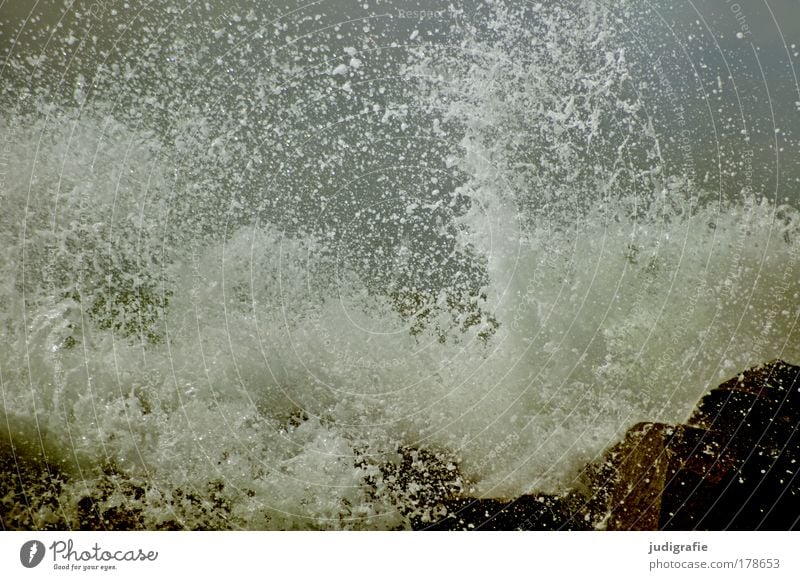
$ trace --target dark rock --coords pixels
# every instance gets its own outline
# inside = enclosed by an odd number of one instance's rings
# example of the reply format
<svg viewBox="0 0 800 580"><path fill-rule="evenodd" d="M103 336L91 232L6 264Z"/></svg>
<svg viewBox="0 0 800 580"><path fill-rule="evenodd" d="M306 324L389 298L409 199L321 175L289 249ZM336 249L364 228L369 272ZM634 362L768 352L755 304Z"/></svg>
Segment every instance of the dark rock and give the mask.
<svg viewBox="0 0 800 580"><path fill-rule="evenodd" d="M446 516L434 523L416 522L415 529L456 530L569 530L592 529L625 530L788 530L800 528L800 479L797 475L800 457L800 367L777 361L746 371L709 392L700 402L687 423L675 426L657 423L639 423L629 430L622 441L610 448L599 462L587 466L579 478L582 483L572 492L562 495L533 494L506 501L460 497L439 502L437 513L446 512Z"/></svg>
<svg viewBox="0 0 800 580"><path fill-rule="evenodd" d="M615 530L654 529L667 530L787 530L800 528L800 479L796 476L800 461L800 368L781 361L776 361L747 371L715 388L702 399L686 425L639 424L628 432L623 442L612 448L594 471L593 481L600 481L599 494L606 502L607 529Z"/></svg>
<svg viewBox="0 0 800 580"><path fill-rule="evenodd" d="M77 503L77 529L95 531L118 530L126 531L145 529L142 518L138 500L144 495L144 488L119 471L113 464L106 464L103 468L103 475L86 484L87 489L91 489L91 493L81 498Z"/></svg>
<svg viewBox="0 0 800 580"><path fill-rule="evenodd" d="M35 421L7 414L0 407L0 530L137 530L148 529L143 510L146 489L145 483L118 469L111 463L105 463L90 477L87 469L81 473L75 467L75 458L70 459ZM213 480L203 489L192 491L174 490L164 498L176 520L157 525L161 529L225 529L229 527L230 506L225 495L224 484ZM65 485L80 476L86 495L76 499Z"/></svg>
<svg viewBox="0 0 800 580"><path fill-rule="evenodd" d="M398 448L395 460L386 461L379 466L380 482L374 478L368 478L366 483L372 486L377 495L378 487L388 492L408 523L415 528L421 528L434 522L447 513L444 503L462 497L466 483L458 468L456 459L446 451L406 446ZM360 460L355 464L359 467L366 467L366 461Z"/></svg>
<svg viewBox="0 0 800 580"><path fill-rule="evenodd" d="M800 479L797 474L800 463L800 367L777 361L747 371L721 385L704 397L688 423L704 434L693 441L684 442L683 459L701 454L701 461L687 462L687 466L675 465L665 488L662 508L661 529L687 529L786 530L800 527Z"/></svg>
<svg viewBox="0 0 800 580"><path fill-rule="evenodd" d="M603 462L586 472L591 475L588 486L594 493L593 511L605 515L607 529L628 529L633 530L656 529L660 519L661 495L666 479L669 461L667 453L667 445L674 432L674 428L665 424L640 423L628 431L623 441L608 451Z"/></svg>
<svg viewBox="0 0 800 580"><path fill-rule="evenodd" d="M443 531L468 530L496 531L501 530L526 531L576 530L591 530L590 522L582 508L584 501L581 495L570 493L562 496L544 494L524 495L507 502L490 499L466 499L446 501L442 505L448 516L434 523L417 522L414 529Z"/></svg>
<svg viewBox="0 0 800 580"><path fill-rule="evenodd" d="M0 530L50 530L65 529L64 511L59 502L68 462L56 452L54 446L49 444L46 436L34 422L9 416L0 409Z"/></svg>

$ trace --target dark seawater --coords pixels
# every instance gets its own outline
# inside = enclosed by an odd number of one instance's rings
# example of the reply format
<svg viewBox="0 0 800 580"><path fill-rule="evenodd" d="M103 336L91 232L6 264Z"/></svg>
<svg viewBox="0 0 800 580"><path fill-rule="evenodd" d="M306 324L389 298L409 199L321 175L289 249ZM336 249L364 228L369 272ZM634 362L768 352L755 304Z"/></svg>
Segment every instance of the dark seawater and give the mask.
<svg viewBox="0 0 800 580"><path fill-rule="evenodd" d="M556 492L571 485L581 465L595 458L637 420L681 422L706 390L750 365L777 358L800 363L800 207L798 37L799 7L772 1L770 10L721 2L468 2L455 9L442 3L349 1L297 3L84 0L68 3L50 1L0 4L0 439L28 442L17 451L44 449L65 478L40 509L5 516L38 527L115 526L89 519L86 501L146 528L391 529L407 528L421 498L441 492L436 481L480 497L511 497L533 490ZM411 452L419 480L398 482L397 469Z"/></svg>

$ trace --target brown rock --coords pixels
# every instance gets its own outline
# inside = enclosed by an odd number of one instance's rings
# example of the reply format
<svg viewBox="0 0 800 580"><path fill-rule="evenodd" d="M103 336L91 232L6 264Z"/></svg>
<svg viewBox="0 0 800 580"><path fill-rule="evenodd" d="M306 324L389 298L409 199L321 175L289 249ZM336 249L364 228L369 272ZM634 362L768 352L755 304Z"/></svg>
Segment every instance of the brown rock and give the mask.
<svg viewBox="0 0 800 580"><path fill-rule="evenodd" d="M640 424L630 430L623 441L608 452L603 462L589 471L598 496L605 504L607 529L616 530L721 530L796 529L800 524L800 479L796 476L800 461L800 368L781 361L775 361L747 371L715 388L702 399L686 425Z"/></svg>
<svg viewBox="0 0 800 580"><path fill-rule="evenodd" d="M629 430L623 441L612 449L609 455L610 462L615 466L612 480L604 482L610 489L610 509L607 527L612 530L624 529L637 530L655 530L659 524L661 505L661 493L664 487L670 459L669 443L674 433L674 428L668 425L652 423L640 423Z"/></svg>

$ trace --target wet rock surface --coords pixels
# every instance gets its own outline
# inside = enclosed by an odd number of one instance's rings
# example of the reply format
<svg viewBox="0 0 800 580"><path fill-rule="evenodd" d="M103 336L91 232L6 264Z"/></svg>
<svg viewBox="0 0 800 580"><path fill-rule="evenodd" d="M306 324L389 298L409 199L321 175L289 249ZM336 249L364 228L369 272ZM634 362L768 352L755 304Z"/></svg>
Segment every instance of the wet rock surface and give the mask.
<svg viewBox="0 0 800 580"><path fill-rule="evenodd" d="M800 524L800 479L797 475L800 461L800 367L778 361L745 372L719 386L703 398L688 423L686 434L669 446L672 458L662 499L660 529L700 529L777 530L796 529Z"/></svg>
<svg viewBox="0 0 800 580"><path fill-rule="evenodd" d="M422 525L420 529L458 530L462 529L545 530L597 529L620 530L792 530L800 528L800 432L800 367L777 361L747 370L704 395L686 424L639 423L629 430L622 441L608 450L600 461L585 468L583 489L564 496L532 495L505 502L483 499L462 499L447 503L449 516L431 525Z"/></svg>
<svg viewBox="0 0 800 580"><path fill-rule="evenodd" d="M448 516L434 523L414 522L416 529L447 531L465 530L500 531L504 530L515 531L586 530L592 529L590 515L584 510L585 500L580 494L569 493L561 496L542 494L524 495L507 502L490 499L472 499L450 500L446 505Z"/></svg>
<svg viewBox="0 0 800 580"><path fill-rule="evenodd" d="M786 530L798 528L800 516L800 479L796 476L800 463L800 367L777 361L746 371L722 384L703 397L685 425L639 424L629 431L624 441L609 451L605 468L607 478L600 492L605 495L609 514L607 528L614 530Z"/></svg>

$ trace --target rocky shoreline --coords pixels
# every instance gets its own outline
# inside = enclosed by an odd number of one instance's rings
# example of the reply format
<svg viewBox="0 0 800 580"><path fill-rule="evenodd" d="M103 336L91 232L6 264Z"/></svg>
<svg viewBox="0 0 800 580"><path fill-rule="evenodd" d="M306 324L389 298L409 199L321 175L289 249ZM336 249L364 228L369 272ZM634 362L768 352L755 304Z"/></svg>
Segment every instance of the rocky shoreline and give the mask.
<svg viewBox="0 0 800 580"><path fill-rule="evenodd" d="M381 467L379 476L408 509L404 515L410 529L425 530L800 530L800 368L780 360L744 371L705 394L685 424L639 423L597 461L584 467L574 488L558 495L535 493L508 500L468 498L463 481L453 461L426 450L399 448L400 461ZM74 529L76 520L80 529L97 530L145 529L142 518L110 499L112 495L142 496L146 490L109 466L106 484L77 500L77 515L68 515L61 504L63 483L70 479L69 461L63 458L24 421L5 416L8 429L0 430L0 530ZM218 499L204 508L206 526L197 523L188 529L224 529L226 505L221 492ZM165 523L160 529L187 529L179 520ZM193 499L176 495L183 505Z"/></svg>
<svg viewBox="0 0 800 580"><path fill-rule="evenodd" d="M792 530L800 528L800 368L780 360L747 370L710 391L701 400L686 424L639 423L629 430L622 441L610 448L599 462L587 466L581 476L585 484L559 497L542 494L525 495L505 503L494 500L462 498L446 503L447 516L434 523L416 521L414 528L438 530L590 530Z"/></svg>

